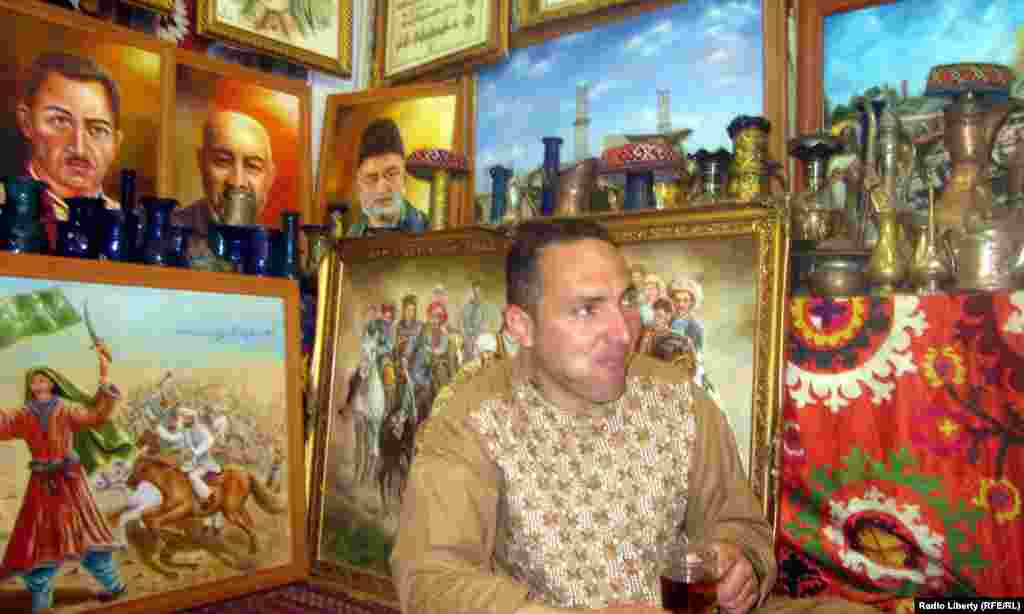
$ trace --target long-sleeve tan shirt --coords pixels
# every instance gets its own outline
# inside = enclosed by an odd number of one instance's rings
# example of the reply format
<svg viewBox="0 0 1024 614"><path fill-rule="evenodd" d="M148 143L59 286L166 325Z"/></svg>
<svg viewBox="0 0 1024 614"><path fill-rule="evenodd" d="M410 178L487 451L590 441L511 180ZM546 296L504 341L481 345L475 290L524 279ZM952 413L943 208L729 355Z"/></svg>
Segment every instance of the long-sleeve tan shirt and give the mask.
<svg viewBox="0 0 1024 614"><path fill-rule="evenodd" d="M523 353L515 359L493 362L474 374L459 377L435 405L434 413L418 434L417 452L403 500L397 541L390 560L404 614L511 613L531 601L557 607L596 609L615 602L660 602L656 550L683 526L691 538L725 541L742 547L759 573L762 600L775 581L770 529L746 481L733 436L720 409L698 387L687 383L676 367L639 355L631 362L624 396L583 416L563 411L549 403L530 381Z"/></svg>

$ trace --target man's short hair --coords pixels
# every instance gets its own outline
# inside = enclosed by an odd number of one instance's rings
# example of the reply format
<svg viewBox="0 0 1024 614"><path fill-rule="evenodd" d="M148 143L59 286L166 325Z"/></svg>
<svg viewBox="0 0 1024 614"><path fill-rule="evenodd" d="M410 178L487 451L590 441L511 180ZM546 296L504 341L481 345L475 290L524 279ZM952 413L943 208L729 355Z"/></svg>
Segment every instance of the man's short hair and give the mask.
<svg viewBox="0 0 1024 614"><path fill-rule="evenodd" d="M68 79L81 82L98 82L106 89L115 128L120 126L120 97L117 83L101 66L92 59L61 52L50 52L39 55L32 64L24 87L22 99L27 104L31 105L43 83L51 73L56 73Z"/></svg>
<svg viewBox="0 0 1024 614"><path fill-rule="evenodd" d="M612 243L608 230L596 222L580 219L563 219L548 221L531 221L520 224L515 231L515 238L506 259L506 304L527 308L535 307L542 296L541 278L538 265L541 251L550 246L592 239Z"/></svg>
<svg viewBox="0 0 1024 614"><path fill-rule="evenodd" d="M357 166L361 165L366 158L389 154L397 154L404 158L404 146L399 128L393 120L386 118L373 120L363 131L358 154Z"/></svg>

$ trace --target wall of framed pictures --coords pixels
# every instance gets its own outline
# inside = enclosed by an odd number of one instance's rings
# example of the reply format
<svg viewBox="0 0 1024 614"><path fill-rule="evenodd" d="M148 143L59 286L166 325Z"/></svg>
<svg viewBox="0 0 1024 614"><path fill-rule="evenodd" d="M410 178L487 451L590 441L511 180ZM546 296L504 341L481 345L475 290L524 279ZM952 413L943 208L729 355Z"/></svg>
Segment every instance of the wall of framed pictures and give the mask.
<svg viewBox="0 0 1024 614"><path fill-rule="evenodd" d="M276 227L282 211L298 211L304 219L312 219L311 90L306 83L238 66L169 44L137 32L38 3L0 1L0 14L13 44L2 47L9 70L2 76L12 96L7 99L0 124L4 155L0 156L0 176L25 174L31 166L44 164L22 122L34 117L25 92L42 66L75 67L96 72L106 85L106 93L95 94L97 102L108 109L114 133L110 148L94 159L86 160L103 193L114 199L119 197L120 169L134 169L138 174L138 194L174 198L185 208L204 198L204 170L199 159L205 131L217 117L229 114L245 118L266 141L269 161L275 168L259 222Z"/></svg>

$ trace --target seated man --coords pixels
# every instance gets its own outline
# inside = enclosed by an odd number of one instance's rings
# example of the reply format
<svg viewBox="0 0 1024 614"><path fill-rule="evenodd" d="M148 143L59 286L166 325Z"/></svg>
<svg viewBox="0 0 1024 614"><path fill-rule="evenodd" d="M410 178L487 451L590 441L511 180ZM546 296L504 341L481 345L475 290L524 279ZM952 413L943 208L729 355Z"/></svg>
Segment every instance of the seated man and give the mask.
<svg viewBox="0 0 1024 614"><path fill-rule="evenodd" d="M719 564L718 603L723 612L867 612L875 610L844 602L766 601L776 576L771 530L746 480L734 439L720 408L676 366L634 352L641 325L638 289L633 286L627 264L602 227L586 220L563 220L521 224L506 261L507 305L504 322L521 347L515 358L490 362L469 379L458 378L417 434L417 452L402 501L398 534L391 561L404 614L538 614L590 610L640 614L662 612L657 557L659 546L681 534L713 544Z"/></svg>

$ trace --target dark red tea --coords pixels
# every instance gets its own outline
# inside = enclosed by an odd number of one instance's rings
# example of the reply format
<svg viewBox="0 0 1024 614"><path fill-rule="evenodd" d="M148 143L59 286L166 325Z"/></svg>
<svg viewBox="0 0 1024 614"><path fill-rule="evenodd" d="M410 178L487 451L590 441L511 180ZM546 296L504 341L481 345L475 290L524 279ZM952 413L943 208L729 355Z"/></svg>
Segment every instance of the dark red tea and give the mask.
<svg viewBox="0 0 1024 614"><path fill-rule="evenodd" d="M662 607L676 614L704 614L716 601L716 584L715 580L688 582L661 576L662 602Z"/></svg>

